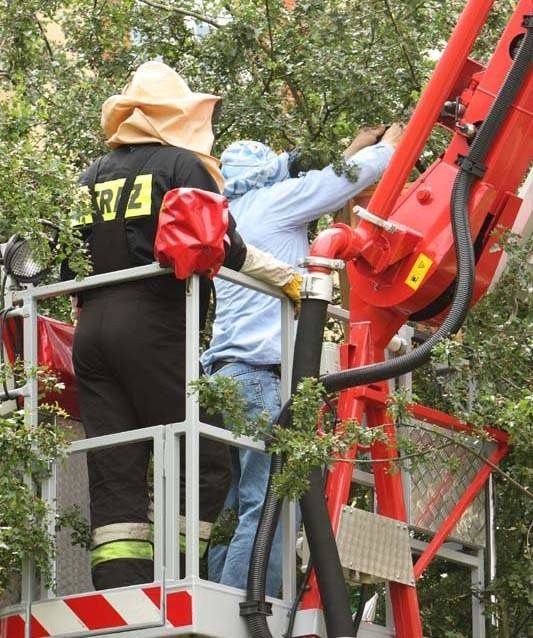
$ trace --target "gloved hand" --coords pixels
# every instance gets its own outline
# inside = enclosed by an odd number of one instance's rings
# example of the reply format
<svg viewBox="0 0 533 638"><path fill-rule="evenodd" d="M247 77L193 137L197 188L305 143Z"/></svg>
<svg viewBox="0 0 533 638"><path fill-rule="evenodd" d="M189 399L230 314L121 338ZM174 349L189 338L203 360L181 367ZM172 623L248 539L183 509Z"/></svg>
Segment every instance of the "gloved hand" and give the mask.
<svg viewBox="0 0 533 638"><path fill-rule="evenodd" d="M285 295L293 302L295 309L295 316L297 316L300 310L301 306L301 299L300 295L303 278L301 274L295 271L292 277L289 282L282 286L282 290Z"/></svg>
<svg viewBox="0 0 533 638"><path fill-rule="evenodd" d="M269 253L263 251L247 243L247 255L240 271L264 282L279 288L283 291L285 295L299 307L300 291L302 279L301 275L295 271L293 267L279 260Z"/></svg>

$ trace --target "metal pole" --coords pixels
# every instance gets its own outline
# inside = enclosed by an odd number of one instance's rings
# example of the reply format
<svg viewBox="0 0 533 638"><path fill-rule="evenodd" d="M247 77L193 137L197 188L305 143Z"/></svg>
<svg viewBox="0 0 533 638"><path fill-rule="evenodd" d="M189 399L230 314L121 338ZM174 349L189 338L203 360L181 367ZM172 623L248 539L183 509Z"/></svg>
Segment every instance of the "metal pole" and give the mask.
<svg viewBox="0 0 533 638"><path fill-rule="evenodd" d="M24 401L25 412L24 417L26 426L34 428L38 425L38 384L35 369L38 363L37 310L37 301L29 294L24 298L23 317L23 331L25 372L27 376L26 385L26 395ZM31 638L31 610L34 586L34 561L30 559L24 563L22 571L22 600L25 601L26 619L24 629L24 638ZM32 492L34 489L32 476L27 476L26 480Z"/></svg>
<svg viewBox="0 0 533 638"><path fill-rule="evenodd" d="M485 638L486 634L486 626L484 610L484 605L481 596L475 592L480 592L484 590L484 560L483 556L484 550L480 549L478 552L478 565L471 570L471 584L473 592L472 597L472 634L473 638Z"/></svg>
<svg viewBox="0 0 533 638"><path fill-rule="evenodd" d="M399 458L396 443L396 436L395 425L388 414L385 406L374 405L368 402L366 412L368 428L381 427L388 440L384 442L378 441L371 446L371 455L373 459L390 459L391 463L378 462L373 464L373 468L378 506L378 513L400 521L407 521L407 515L404 500L404 493L401 473L393 471L392 463ZM422 627L416 589L413 581L413 586L389 581L389 587L397 638L422 638ZM385 393L387 389L387 382L381 382L382 389Z"/></svg>
<svg viewBox="0 0 533 638"><path fill-rule="evenodd" d="M186 575L199 578L199 470L199 406L196 396L187 396L186 405L186 417L187 427L185 435L186 473L186 501L185 505L186 519ZM186 351L186 391L191 381L199 377L199 277L195 275L187 281L186 300L186 332L187 336Z"/></svg>
<svg viewBox="0 0 533 638"><path fill-rule="evenodd" d="M295 599L296 593L296 566L294 558L294 552L296 544L296 504L285 499L283 506L282 513L283 557L282 563L283 585L283 600L289 602ZM281 400L283 405L290 397L290 388L292 373L292 354L294 342L294 310L291 302L286 298L281 300Z"/></svg>

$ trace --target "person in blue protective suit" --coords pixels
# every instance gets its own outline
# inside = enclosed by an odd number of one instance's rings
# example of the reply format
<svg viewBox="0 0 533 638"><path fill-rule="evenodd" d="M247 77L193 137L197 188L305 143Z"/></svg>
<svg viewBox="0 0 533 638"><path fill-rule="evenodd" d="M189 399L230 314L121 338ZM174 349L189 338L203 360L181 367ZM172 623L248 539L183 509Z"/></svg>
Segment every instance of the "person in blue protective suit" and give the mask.
<svg viewBox="0 0 533 638"><path fill-rule="evenodd" d="M288 153L277 154L265 144L257 141L236 141L221 154L222 172L225 181L224 195L229 199L231 212L236 220L239 233L247 241L296 267L297 261L308 253L308 224L325 214L339 209L350 199L379 179L386 167L401 136L402 126L394 124L386 130L384 126L363 129L344 153L346 164L358 167L355 181L342 174L338 175L331 165L294 177L290 175L290 157ZM281 329L279 300L224 281L215 280L217 304L211 344L201 359L208 374L231 377L239 381L246 404L247 416L251 418L266 410L273 420L281 406L280 397ZM270 462L268 455L245 449L232 448L232 485L225 504L225 513L233 511L237 521L234 533L228 544L221 543L210 548L208 567L209 578L216 582L240 588L246 587L250 556L268 482ZM281 530L279 525L273 543L267 576L266 590L268 595L277 595L280 589L282 574Z"/></svg>

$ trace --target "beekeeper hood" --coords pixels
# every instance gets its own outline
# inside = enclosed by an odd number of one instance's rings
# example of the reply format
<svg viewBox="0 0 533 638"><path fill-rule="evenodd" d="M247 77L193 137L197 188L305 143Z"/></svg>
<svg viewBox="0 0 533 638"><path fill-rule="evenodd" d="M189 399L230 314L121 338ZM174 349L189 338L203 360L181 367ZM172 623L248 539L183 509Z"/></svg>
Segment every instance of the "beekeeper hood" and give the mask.
<svg viewBox="0 0 533 638"><path fill-rule="evenodd" d="M218 160L210 155L214 139L211 120L214 108L220 98L214 95L192 92L186 83L173 69L160 61L151 61L140 65L120 95L111 96L103 103L101 122L106 138L107 143L112 149L124 144L139 144L155 142L185 148L193 152L203 163L222 191L223 179L220 172Z"/></svg>
<svg viewBox="0 0 533 638"><path fill-rule="evenodd" d="M269 186L277 182L285 180L289 177L289 154L285 152L277 155L270 147L258 141L245 140L235 142L228 146L221 155L222 171L225 182L224 194L229 200L240 196L251 190Z"/></svg>

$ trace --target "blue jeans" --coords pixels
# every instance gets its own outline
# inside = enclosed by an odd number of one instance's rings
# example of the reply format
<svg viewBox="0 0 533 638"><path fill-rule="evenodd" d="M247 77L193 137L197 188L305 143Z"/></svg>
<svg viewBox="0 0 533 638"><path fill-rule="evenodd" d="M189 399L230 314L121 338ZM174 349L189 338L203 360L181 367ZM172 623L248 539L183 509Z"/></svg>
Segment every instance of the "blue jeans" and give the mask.
<svg viewBox="0 0 533 638"><path fill-rule="evenodd" d="M270 468L270 455L252 450L232 447L232 483L225 502L225 508L232 508L237 512L238 522L232 539L229 545L211 545L208 556L208 575L210 580L241 589L246 589L250 557L267 487ZM276 419L281 406L279 377L272 369L236 362L227 364L215 372L213 376L221 375L234 378L240 384L243 397L246 403L246 416L251 419L264 411L268 412L272 420ZM270 597L279 595L282 582L282 540L281 525L278 525L273 541L267 574L266 592ZM225 427L231 430L231 423L226 423Z"/></svg>

